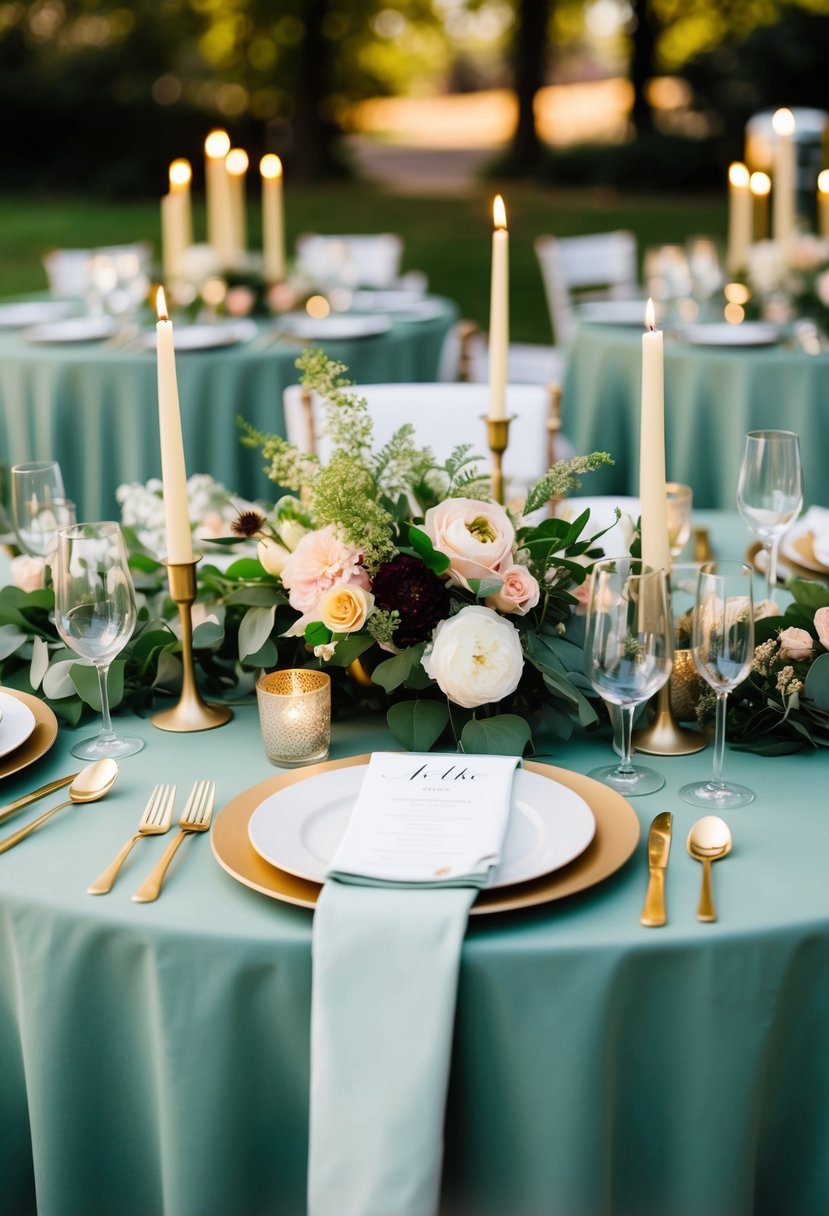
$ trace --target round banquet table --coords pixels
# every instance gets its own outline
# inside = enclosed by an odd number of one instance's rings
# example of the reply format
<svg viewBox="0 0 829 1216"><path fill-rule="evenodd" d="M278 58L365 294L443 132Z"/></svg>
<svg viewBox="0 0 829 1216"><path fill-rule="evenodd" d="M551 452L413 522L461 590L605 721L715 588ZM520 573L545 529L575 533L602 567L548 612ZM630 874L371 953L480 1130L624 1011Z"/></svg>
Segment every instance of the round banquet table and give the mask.
<svg viewBox="0 0 829 1216"><path fill-rule="evenodd" d="M61 463L68 495L76 502L79 519L112 518L116 511L115 490L121 484L160 476L155 353L126 344L117 350L102 342L50 345L29 343L16 332L0 332L0 463L12 464L35 459L56 459ZM261 455L239 443L238 415L262 431L284 434L282 391L300 377L294 365L302 346L284 340L263 346L254 341L227 347L178 353L176 358L184 444L189 473L208 471L231 491L248 498L273 497L273 485L263 476ZM458 315L454 303L443 298L427 297L435 306L435 316L413 320L393 319L389 332L355 339L311 343L348 365L351 379L361 383L436 381L444 342Z"/></svg>
<svg viewBox="0 0 829 1216"><path fill-rule="evenodd" d="M696 506L730 509L735 505L738 474L745 432L755 429L789 429L800 434L806 500L829 506L829 465L824 457L823 440L829 420L829 355L814 356L779 345L753 348L698 346L675 339L665 332L665 439L668 478L693 486ZM615 464L590 476L590 493L638 494L641 373L641 329L581 322L578 327L569 354L562 407L563 428L578 453L602 449L612 454Z"/></svg>
<svg viewBox="0 0 829 1216"><path fill-rule="evenodd" d="M719 921L705 926L694 919L701 869L684 851L685 836L698 813L677 798L679 785L711 770L708 751L686 758L648 758L668 779L661 793L632 801L644 832L633 858L614 876L577 896L516 913L471 918L463 949L446 1126L442 1216L814 1216L829 1209L829 900L827 896L829 755L813 753L769 759L727 751L726 774L756 790L755 803L727 815L734 835L734 853L714 869ZM69 809L0 860L0 1208L11 1216L213 1216L300 1215L304 1212L308 1114L311 913L250 891L218 866L206 838L186 841L157 903L137 906L128 898L167 844L162 838L140 841L110 895L91 899L84 891L133 830L152 784L174 780L182 796L196 778L214 777L219 806L276 772L264 760L254 706L244 706L222 730L179 737L130 720L148 743L143 753L122 762L120 780L105 802ZM647 877L645 832L652 817L669 808L675 816L667 887L669 925L657 931L638 925ZM71 732L64 732L39 764L3 782L4 801L72 769ZM335 723L331 758L394 745L381 722ZM544 760L582 772L608 759L609 738L576 737ZM703 513L718 551L739 552L746 539L736 520Z"/></svg>

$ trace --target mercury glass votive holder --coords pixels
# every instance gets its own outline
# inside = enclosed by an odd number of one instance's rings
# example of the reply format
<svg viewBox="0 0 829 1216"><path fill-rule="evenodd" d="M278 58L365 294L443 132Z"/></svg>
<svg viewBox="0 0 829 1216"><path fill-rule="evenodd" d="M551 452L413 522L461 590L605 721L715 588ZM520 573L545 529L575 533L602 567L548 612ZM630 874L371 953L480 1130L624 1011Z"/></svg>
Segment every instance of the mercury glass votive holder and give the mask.
<svg viewBox="0 0 829 1216"><path fill-rule="evenodd" d="M297 767L327 759L330 743L331 705L331 681L327 673L306 669L286 669L267 674L260 678L256 686L261 731L266 755L270 763L284 767Z"/></svg>

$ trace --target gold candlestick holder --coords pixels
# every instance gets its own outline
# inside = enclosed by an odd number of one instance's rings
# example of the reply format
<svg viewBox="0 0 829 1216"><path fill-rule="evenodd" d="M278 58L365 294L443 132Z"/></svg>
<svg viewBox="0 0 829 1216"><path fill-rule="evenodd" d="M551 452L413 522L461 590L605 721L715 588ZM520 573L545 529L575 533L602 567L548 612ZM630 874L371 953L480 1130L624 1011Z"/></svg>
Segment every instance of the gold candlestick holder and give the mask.
<svg viewBox="0 0 829 1216"><path fill-rule="evenodd" d="M158 712L151 719L153 725L162 730L181 733L209 730L223 725L231 719L232 711L228 706L207 703L203 700L196 683L192 641L193 637L191 607L196 597L196 567L199 557L188 562L174 563L165 560L171 597L178 607L181 626L182 656L182 687L179 701L175 707Z"/></svg>
<svg viewBox="0 0 829 1216"><path fill-rule="evenodd" d="M656 711L655 716L650 724L633 733L633 746L636 751L651 755L677 756L694 754L704 749L708 740L699 732L681 726L676 720L673 714L669 679L656 695L655 701Z"/></svg>
<svg viewBox="0 0 829 1216"><path fill-rule="evenodd" d="M492 482L493 496L496 502L503 505L505 500L503 470L502 466L503 456L508 447L510 423L515 416L508 416L496 419L486 416L487 440L492 457Z"/></svg>

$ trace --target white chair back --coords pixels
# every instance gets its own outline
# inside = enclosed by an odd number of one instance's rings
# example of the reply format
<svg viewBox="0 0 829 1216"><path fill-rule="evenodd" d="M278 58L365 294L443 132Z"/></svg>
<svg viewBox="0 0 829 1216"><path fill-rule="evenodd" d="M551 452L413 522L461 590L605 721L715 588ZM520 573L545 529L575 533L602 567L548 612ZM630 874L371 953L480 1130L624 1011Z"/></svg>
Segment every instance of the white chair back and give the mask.
<svg viewBox="0 0 829 1216"><path fill-rule="evenodd" d="M626 229L611 232L568 238L538 237L535 246L557 344L563 346L569 342L574 329L574 305L580 292L586 289L604 288L612 299L635 295L637 287L637 260L635 235Z"/></svg>
<svg viewBox="0 0 829 1216"><path fill-rule="evenodd" d="M392 232L366 235L337 235L303 234L296 241L298 265L313 282L323 287L361 287L382 289L392 287L399 278L403 249L403 239Z"/></svg>
<svg viewBox="0 0 829 1216"><path fill-rule="evenodd" d="M480 468L488 468L491 459L488 451L485 418L489 405L489 392L486 384L448 383L394 383L355 386L354 391L366 398L374 426L374 448L380 448L404 422L414 424L417 443L431 448L440 463L447 459L455 447L463 443L473 444L473 453L481 457ZM507 413L514 416L509 433L509 446L502 462L507 489L530 485L546 472L548 467L549 435L547 424L551 409L550 389L539 385L509 385L507 389ZM283 393L287 439L303 450L314 450L323 462L329 457L331 449L329 438L322 432L320 403L313 395L307 396L300 386L291 386Z"/></svg>

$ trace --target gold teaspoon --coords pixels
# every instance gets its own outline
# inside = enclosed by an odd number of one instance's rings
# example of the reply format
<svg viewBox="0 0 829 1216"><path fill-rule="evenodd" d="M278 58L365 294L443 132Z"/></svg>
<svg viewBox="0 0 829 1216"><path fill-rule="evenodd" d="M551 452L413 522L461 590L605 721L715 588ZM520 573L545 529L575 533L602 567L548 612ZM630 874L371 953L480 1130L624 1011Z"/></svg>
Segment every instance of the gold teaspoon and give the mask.
<svg viewBox="0 0 829 1216"><path fill-rule="evenodd" d="M49 818L62 809L74 803L92 802L104 797L114 785L119 771L117 763L111 759L103 759L86 766L75 778L68 790L69 800L61 803L42 814L34 820L0 842L0 853L5 852L24 839Z"/></svg>
<svg viewBox="0 0 829 1216"><path fill-rule="evenodd" d="M701 922L713 922L717 920L713 897L711 874L711 866L712 862L726 856L732 849L732 836L727 824L717 816L705 816L696 822L690 830L687 840L687 848L690 855L702 863L703 871L700 897L696 915Z"/></svg>

